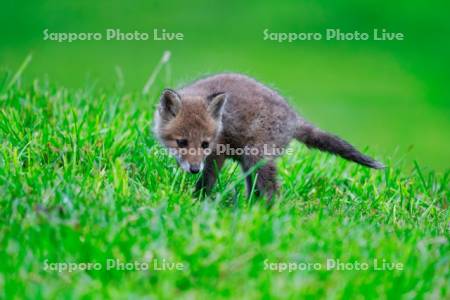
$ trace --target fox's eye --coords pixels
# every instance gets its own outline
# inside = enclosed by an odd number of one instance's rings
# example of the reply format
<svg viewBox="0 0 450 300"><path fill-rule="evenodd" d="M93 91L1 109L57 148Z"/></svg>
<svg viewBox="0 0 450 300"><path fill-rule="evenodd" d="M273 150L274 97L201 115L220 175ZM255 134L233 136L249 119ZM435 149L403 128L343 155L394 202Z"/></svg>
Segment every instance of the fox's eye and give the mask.
<svg viewBox="0 0 450 300"><path fill-rule="evenodd" d="M178 139L176 140L178 147L183 148L187 147L188 145L188 141L185 139Z"/></svg>
<svg viewBox="0 0 450 300"><path fill-rule="evenodd" d="M204 149L208 148L209 146L209 142L208 141L204 141L201 143L201 147Z"/></svg>

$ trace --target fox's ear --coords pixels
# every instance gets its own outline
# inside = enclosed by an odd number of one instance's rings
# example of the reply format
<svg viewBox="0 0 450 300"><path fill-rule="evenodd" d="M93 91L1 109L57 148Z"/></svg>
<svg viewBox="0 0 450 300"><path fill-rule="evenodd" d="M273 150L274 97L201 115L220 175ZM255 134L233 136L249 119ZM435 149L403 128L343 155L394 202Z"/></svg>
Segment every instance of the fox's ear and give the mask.
<svg viewBox="0 0 450 300"><path fill-rule="evenodd" d="M209 102L208 106L208 110L212 116L216 120L220 119L223 108L228 96L226 93L218 93L212 95L208 97L208 102Z"/></svg>
<svg viewBox="0 0 450 300"><path fill-rule="evenodd" d="M159 110L160 113L163 118L168 120L176 116L179 111L181 107L181 100L179 95L173 90L169 89L165 89L162 93L160 101Z"/></svg>

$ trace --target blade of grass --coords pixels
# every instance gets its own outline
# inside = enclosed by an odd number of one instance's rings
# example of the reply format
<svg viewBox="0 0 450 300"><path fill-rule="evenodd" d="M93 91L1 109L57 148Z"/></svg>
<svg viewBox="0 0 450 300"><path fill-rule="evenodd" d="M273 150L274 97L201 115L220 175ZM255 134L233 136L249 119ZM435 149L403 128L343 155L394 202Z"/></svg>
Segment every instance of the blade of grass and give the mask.
<svg viewBox="0 0 450 300"><path fill-rule="evenodd" d="M160 72L163 66L169 62L171 56L171 52L169 51L165 51L162 56L159 62L153 70L148 79L142 91L142 95L147 95L155 80L157 76Z"/></svg>
<svg viewBox="0 0 450 300"><path fill-rule="evenodd" d="M11 88L16 82L19 79L23 72L32 60L32 56L31 54L27 55L27 56L19 67L18 69L7 86L7 90Z"/></svg>

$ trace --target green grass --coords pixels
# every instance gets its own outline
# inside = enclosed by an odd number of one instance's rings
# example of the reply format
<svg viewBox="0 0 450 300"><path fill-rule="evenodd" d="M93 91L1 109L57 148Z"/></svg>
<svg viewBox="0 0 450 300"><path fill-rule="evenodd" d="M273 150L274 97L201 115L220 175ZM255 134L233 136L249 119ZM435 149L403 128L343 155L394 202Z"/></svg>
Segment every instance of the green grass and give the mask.
<svg viewBox="0 0 450 300"><path fill-rule="evenodd" d="M212 198L199 202L190 196L196 178L178 169L173 159L161 153L150 129L156 89L147 97L115 89L105 90L91 85L79 90L71 90L38 81L24 88L5 80L0 88L0 299L89 298L165 298L169 299L232 298L349 298L448 298L450 294L450 259L448 202L449 194L449 170L442 172L424 171L417 163L413 169L403 167L394 156L378 157L390 167L378 172L293 144L296 153L279 160L280 195L274 207L268 211L257 199L246 200L240 169L231 163L224 169ZM118 259L124 262L148 262L154 259L184 263L184 271L100 271L53 272L44 270L44 262L99 262L104 268L106 259ZM326 259L338 259L342 262L366 262L371 265L374 259L404 264L403 270L391 271L319 270L284 272L264 270L265 262L325 263Z"/></svg>

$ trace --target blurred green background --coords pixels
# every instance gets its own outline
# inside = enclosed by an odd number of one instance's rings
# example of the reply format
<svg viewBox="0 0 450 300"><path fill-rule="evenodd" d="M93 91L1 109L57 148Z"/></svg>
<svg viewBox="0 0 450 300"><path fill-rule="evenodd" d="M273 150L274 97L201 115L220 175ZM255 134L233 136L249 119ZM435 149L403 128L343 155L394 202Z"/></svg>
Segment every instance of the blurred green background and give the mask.
<svg viewBox="0 0 450 300"><path fill-rule="evenodd" d="M117 81L116 67L123 71L125 91L140 91L165 49L173 52L170 64L170 85L176 86L208 73L224 71L244 72L279 89L305 117L325 129L341 135L359 147L369 146L371 153L394 160L405 160L407 168L415 159L423 166L443 171L449 167L450 91L448 84L450 68L450 24L448 17L448 4L443 2L379 1L260 1L131 1L20 1L2 0L0 7L0 64L2 72L16 70L28 53L33 53L33 60L24 73L24 84L35 78L49 79L51 83L77 88L92 84L111 89ZM303 41L279 43L263 40L263 32L266 28L273 32L323 32L328 28L339 28L343 31L371 32L375 28L405 33L405 41ZM43 40L43 31L46 27L51 32L103 32L108 28L117 28L124 32L137 30L150 33L155 28L184 33L184 41L78 41L70 43ZM164 81L160 78L156 85L161 88Z"/></svg>

